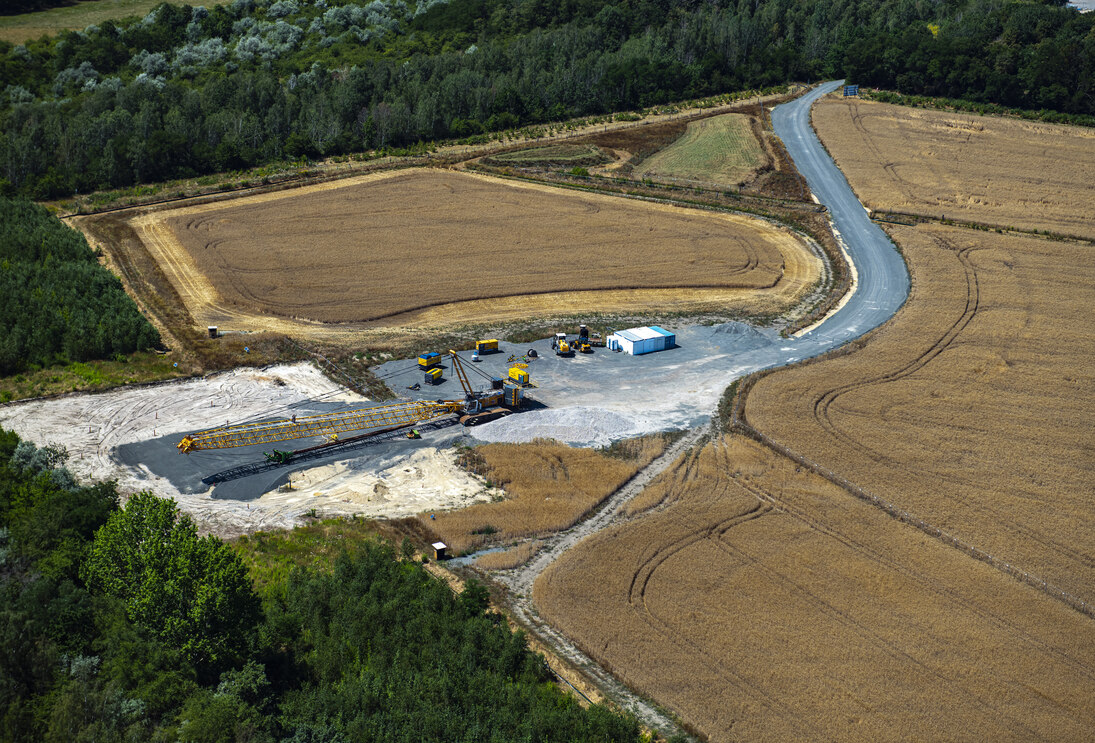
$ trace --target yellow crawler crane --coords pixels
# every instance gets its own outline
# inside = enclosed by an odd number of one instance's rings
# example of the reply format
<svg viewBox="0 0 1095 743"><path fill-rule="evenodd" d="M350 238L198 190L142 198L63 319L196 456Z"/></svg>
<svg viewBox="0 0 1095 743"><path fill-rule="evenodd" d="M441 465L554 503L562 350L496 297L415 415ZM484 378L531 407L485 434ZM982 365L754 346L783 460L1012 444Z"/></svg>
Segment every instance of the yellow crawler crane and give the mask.
<svg viewBox="0 0 1095 743"><path fill-rule="evenodd" d="M341 433L370 429L388 429L425 421L451 414L465 413L465 402L449 400L433 402L407 402L356 409L341 412L226 426L189 434L176 445L179 450L188 454L194 451L227 448L283 441L323 435L334 442Z"/></svg>

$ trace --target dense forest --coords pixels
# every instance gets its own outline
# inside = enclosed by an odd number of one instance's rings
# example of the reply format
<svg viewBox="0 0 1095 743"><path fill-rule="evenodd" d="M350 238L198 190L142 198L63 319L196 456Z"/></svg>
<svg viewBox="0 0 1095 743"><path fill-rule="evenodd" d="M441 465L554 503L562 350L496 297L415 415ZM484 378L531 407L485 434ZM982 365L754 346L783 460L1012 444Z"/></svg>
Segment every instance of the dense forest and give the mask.
<svg viewBox="0 0 1095 743"><path fill-rule="evenodd" d="M45 10L56 7L75 4L75 0L7 0L2 4L0 4L0 15L15 15Z"/></svg>
<svg viewBox="0 0 1095 743"><path fill-rule="evenodd" d="M300 569L258 595L238 555L218 538L198 536L193 523L169 501L140 493L120 509L113 482L81 487L64 467L65 451L57 446L38 447L0 429L0 740L69 743L76 741L225 741L317 743L352 741L639 741L637 723L599 706L584 709L554 686L541 657L527 650L523 636L511 632L499 615L489 611L486 589L471 581L460 595L382 542L371 543L338 559L332 573Z"/></svg>
<svg viewBox="0 0 1095 743"><path fill-rule="evenodd" d="M159 343L158 333L140 313L134 301L126 294L119 279L99 264L83 235L63 224L42 207L24 200L18 201L0 197L0 316L0 375L18 372L30 365L48 366L56 362L102 359L153 347Z"/></svg>
<svg viewBox="0 0 1095 743"><path fill-rule="evenodd" d="M580 115L598 114L727 91L832 76L912 94L924 94L1075 113L1095 114L1095 14L1081 14L1060 0L741 0L557 0L313 0L238 0L213 8L161 5L146 16L16 46L0 45L0 194L13 191L37 198L239 168L291 157L335 155L455 137Z"/></svg>

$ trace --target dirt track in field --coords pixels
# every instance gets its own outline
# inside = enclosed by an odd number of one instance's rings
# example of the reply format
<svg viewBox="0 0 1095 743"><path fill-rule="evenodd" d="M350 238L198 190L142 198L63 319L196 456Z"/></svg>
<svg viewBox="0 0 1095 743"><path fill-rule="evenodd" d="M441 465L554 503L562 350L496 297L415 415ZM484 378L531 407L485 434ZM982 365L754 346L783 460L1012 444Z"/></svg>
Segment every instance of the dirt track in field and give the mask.
<svg viewBox="0 0 1095 743"><path fill-rule="evenodd" d="M1089 206L1095 202L1095 129L922 109L870 102L829 99L817 102L812 117L827 148L867 208L1031 230L1035 229L1095 239L1095 213Z"/></svg>
<svg viewBox="0 0 1095 743"><path fill-rule="evenodd" d="M680 311L716 305L776 312L799 299L820 275L821 264L790 231L754 219L511 182L454 172L414 170L374 175L320 186L144 215L133 219L133 225L167 272L197 323L305 332L321 323L421 326L571 312L661 308Z"/></svg>
<svg viewBox="0 0 1095 743"><path fill-rule="evenodd" d="M836 486L748 439L734 437L717 441L681 461L649 487L660 494L647 515L596 534L565 554L536 581L533 597L540 614L621 679L682 717L694 730L714 741L859 740L1087 740L1095 728L1095 623L1083 615L855 499Z"/></svg>

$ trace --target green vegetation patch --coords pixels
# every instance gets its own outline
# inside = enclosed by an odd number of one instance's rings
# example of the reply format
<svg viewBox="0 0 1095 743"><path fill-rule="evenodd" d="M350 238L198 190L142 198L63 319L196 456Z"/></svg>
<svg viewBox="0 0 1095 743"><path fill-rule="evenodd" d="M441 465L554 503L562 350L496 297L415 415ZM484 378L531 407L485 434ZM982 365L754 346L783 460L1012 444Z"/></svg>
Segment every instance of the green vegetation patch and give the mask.
<svg viewBox="0 0 1095 743"><path fill-rule="evenodd" d="M299 568L329 571L340 553L357 554L366 543L375 544L381 540L375 521L356 519L327 519L287 531L260 532L240 537L233 542L234 549L248 569L257 587L261 590L283 591L293 570Z"/></svg>
<svg viewBox="0 0 1095 743"><path fill-rule="evenodd" d="M642 178L664 178L733 186L739 185L750 178L767 160L764 150L754 133L749 118L740 114L726 114L689 123L684 135L668 147L650 156L634 169L634 176Z"/></svg>
<svg viewBox="0 0 1095 743"><path fill-rule="evenodd" d="M163 380L184 376L169 358L154 352L145 351L127 355L120 355L110 360L97 360L57 365L43 369L28 370L6 377L0 377L0 403L35 397L40 397L76 391L105 389L130 384Z"/></svg>
<svg viewBox="0 0 1095 743"><path fill-rule="evenodd" d="M585 709L558 688L542 658L490 608L487 589L473 580L458 594L415 562L372 535L364 522L325 522L294 532L249 538L234 548L214 537L199 537L192 521L171 502L142 492L120 509L114 482L82 487L64 467L66 453L58 446L38 447L0 429L0 645L3 649L0 691L0 739L7 741L378 741L560 741L639 742L638 722L597 705ZM259 598L249 574L259 564L297 564L276 591Z"/></svg>
<svg viewBox="0 0 1095 743"><path fill-rule="evenodd" d="M78 0L74 2L23 2L25 6L33 8L39 6L47 9L13 15L0 15L0 40L16 44L45 35L53 35L65 30L82 30L92 25L133 16L144 16L163 2L163 0ZM172 0L175 5L208 6L224 4L230 0Z"/></svg>
<svg viewBox="0 0 1095 743"><path fill-rule="evenodd" d="M135 303L125 292L119 279L101 266L82 235L63 224L43 208L29 202L0 199L0 317L0 375L23 371L31 365L48 366L57 363L104 359L154 347L159 343L158 333L140 313Z"/></svg>
<svg viewBox="0 0 1095 743"><path fill-rule="evenodd" d="M496 155L486 159L494 163L518 166L546 166L555 165L574 166L602 164L613 159L597 146L588 144L562 144L519 150Z"/></svg>

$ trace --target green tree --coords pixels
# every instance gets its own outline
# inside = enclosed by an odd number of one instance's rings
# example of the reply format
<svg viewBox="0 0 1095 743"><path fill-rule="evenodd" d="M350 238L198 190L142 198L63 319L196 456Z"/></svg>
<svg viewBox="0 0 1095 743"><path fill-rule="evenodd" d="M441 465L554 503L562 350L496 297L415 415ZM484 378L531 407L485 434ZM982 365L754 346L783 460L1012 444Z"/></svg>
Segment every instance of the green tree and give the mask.
<svg viewBox="0 0 1095 743"><path fill-rule="evenodd" d="M247 650L260 614L260 604L242 562L228 546L213 536L199 537L193 522L187 515L180 515L174 503L145 492L136 495L96 533L90 554L81 573L90 590L121 599L129 619L166 644L179 648L204 675L215 673L241 660Z"/></svg>

